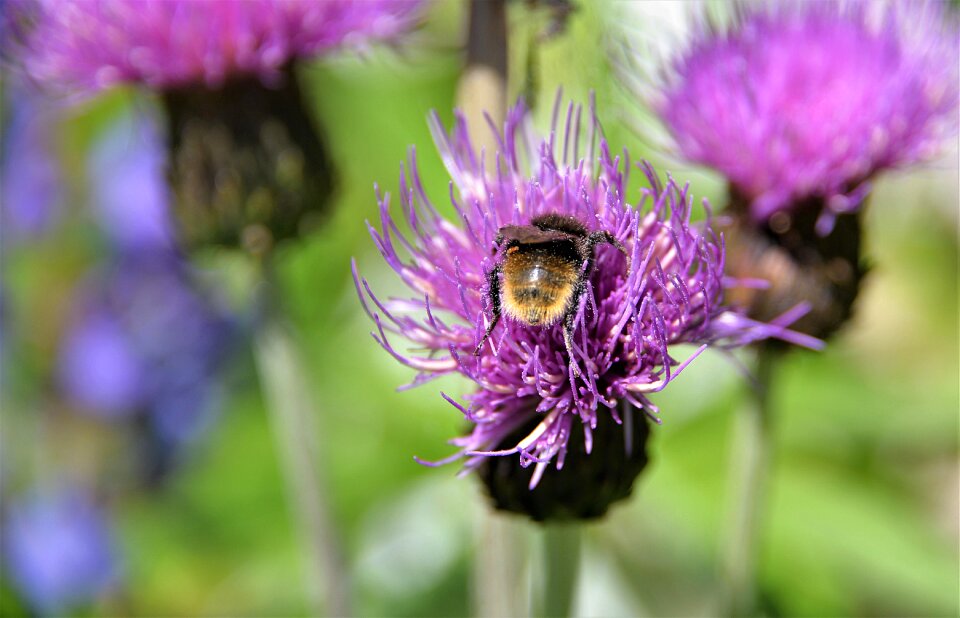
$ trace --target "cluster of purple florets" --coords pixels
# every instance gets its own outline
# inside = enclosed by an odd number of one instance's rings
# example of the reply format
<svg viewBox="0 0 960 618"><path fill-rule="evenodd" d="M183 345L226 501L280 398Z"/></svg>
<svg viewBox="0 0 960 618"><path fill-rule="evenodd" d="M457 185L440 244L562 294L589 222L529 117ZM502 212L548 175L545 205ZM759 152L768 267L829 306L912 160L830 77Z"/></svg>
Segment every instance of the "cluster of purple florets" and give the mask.
<svg viewBox="0 0 960 618"><path fill-rule="evenodd" d="M672 136L677 156L716 169L727 178L738 197L747 201L757 223L810 197L825 201L825 230L833 216L858 209L866 192L866 183L876 172L927 160L941 147L943 136L957 127L959 41L956 18L945 11L946 2L911 2L776 2L761 6L738 5L729 26L701 23L688 44L664 69L662 84L636 94L650 101Z"/></svg>
<svg viewBox="0 0 960 618"><path fill-rule="evenodd" d="M627 202L628 155L613 157L604 139L597 140L595 116L589 123L589 155L580 159L581 109L570 107L562 141L554 134L540 142L529 132L524 105L513 108L498 139L500 150L496 157L475 151L461 117L447 136L435 116L431 124L441 156L452 179L450 195L458 221L445 220L430 202L412 160L409 179L401 178L400 210L412 233L404 236L391 212L388 198L381 198L381 227L370 231L384 258L416 295L407 300L380 301L362 278L357 287L377 328L376 339L397 360L419 371L415 384L446 373L461 373L477 385L463 405L444 395L473 425L472 433L452 441L468 459L467 468L479 465L483 456L519 454L521 464L538 463L540 473L553 459L561 468L571 432L583 430L588 453L599 414L609 414L619 424L622 410L640 409L655 418L657 409L646 396L663 388L698 354L711 344L738 345L769 336L794 337L783 327L795 314L773 325L757 324L723 307L724 257L722 241L714 235L710 222L691 223L692 195L669 178L664 184L648 164L639 165L651 186L641 191L637 204ZM597 247L593 274L576 312L572 359L567 357L562 324L539 328L503 318L478 358L473 355L490 319L486 279L494 264L495 237L503 225L526 225L535 217L549 212L578 218L590 231L603 230L613 234L630 255L630 269L621 253L609 246ZM503 444L506 438L536 418L542 419L518 444ZM403 337L424 353L415 355L398 352L390 338ZM675 344L700 346L683 362L670 355Z"/></svg>
<svg viewBox="0 0 960 618"><path fill-rule="evenodd" d="M257 75L267 84L276 79L283 67L295 59L324 53L345 45L361 45L367 41L390 41L409 31L418 20L421 9L420 0L325 0L319 3L297 0L247 0L234 2L183 0L11 0L8 10L17 16L26 72L39 83L94 91L120 83L142 83L159 89L199 83L213 88L238 75Z"/></svg>

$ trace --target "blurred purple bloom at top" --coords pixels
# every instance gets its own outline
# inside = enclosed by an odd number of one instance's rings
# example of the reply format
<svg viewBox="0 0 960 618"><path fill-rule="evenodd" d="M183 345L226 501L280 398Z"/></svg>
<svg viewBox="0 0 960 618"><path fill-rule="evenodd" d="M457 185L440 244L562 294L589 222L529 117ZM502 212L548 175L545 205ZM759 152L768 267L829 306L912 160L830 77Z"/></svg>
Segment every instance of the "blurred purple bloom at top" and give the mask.
<svg viewBox="0 0 960 618"><path fill-rule="evenodd" d="M319 55L344 46L356 46L366 42L395 40L418 22L422 2L418 0L325 0L321 2L287 0L17 0L17 9L27 22L24 60L28 74L41 83L64 85L85 90L96 90L125 82L136 82L160 89L201 83L213 88L238 75L257 75L267 84L276 80L282 68L294 59Z"/></svg>
<svg viewBox="0 0 960 618"><path fill-rule="evenodd" d="M0 166L0 223L6 240L34 237L48 229L62 207L63 191L62 180L56 153L56 127L59 116L56 104L40 95L30 92L20 84L10 82L5 89L4 99L9 113L2 139L2 159Z"/></svg>
<svg viewBox="0 0 960 618"><path fill-rule="evenodd" d="M680 157L712 167L726 176L736 197L748 202L755 221L763 223L773 214L813 197L825 201L825 231L835 215L859 208L868 182L877 172L929 159L937 152L946 135L956 130L958 102L958 66L960 31L945 2L782 2L738 6L729 26L701 25L690 44L674 58L665 72L663 91L653 96L653 106L668 128Z"/></svg>
<svg viewBox="0 0 960 618"><path fill-rule="evenodd" d="M175 255L155 252L127 253L123 259L95 274L84 286L74 319L61 350L60 367L61 384L69 397L89 413L108 418L116 418L138 413L146 414L152 426L166 443L175 444L191 438L206 425L218 399L217 377L225 361L236 326L226 313L194 289L193 273Z"/></svg>
<svg viewBox="0 0 960 618"><path fill-rule="evenodd" d="M8 502L2 532L5 572L32 609L43 615L59 616L95 601L119 582L120 568L117 550L110 528L111 524L106 515L85 492L77 488L35 494Z"/></svg>
<svg viewBox="0 0 960 618"><path fill-rule="evenodd" d="M501 134L496 135L500 153L477 153L461 116L448 136L435 116L430 127L452 181L450 193L456 215L453 221L442 216L427 197L413 160L409 177L401 177L400 209L392 213L388 198L381 199L381 226L370 231L383 257L413 293L409 299L380 300L363 279L357 277L358 291L377 328L376 340L400 362L418 371L417 384L441 375L459 373L471 379L476 387L464 406L447 398L473 425L471 434L453 441L471 469L492 455L517 455L522 466L537 464L529 485L536 486L549 463L562 467L573 432L583 432L586 453L592 453L592 433L599 420L630 424L635 409L654 415L657 409L647 396L668 386L692 358L711 345L735 347L767 336L794 338L784 327L798 314L787 315L770 325L751 321L724 306L724 249L709 225L691 223L691 191L669 179L664 183L649 165L640 166L651 187L640 191L638 202L629 204L626 192L629 163L625 155L614 157L600 136L596 119L589 120L588 155L581 160L580 109L570 108L562 138L537 139L526 123L526 108L519 104L510 113ZM477 358L473 354L490 318L487 275L502 256L494 243L500 227L526 224L546 212L576 217L590 231L606 231L616 237L630 255L629 273L624 256L610 245L597 246L593 272L574 317L573 358L568 355L562 323L540 328L503 318ZM679 343L698 347L691 357L682 362L671 355ZM406 338L418 352L405 354L393 347L392 338ZM394 219L399 211L411 233L405 235ZM797 336L796 341L816 345L811 339Z"/></svg>
<svg viewBox="0 0 960 618"><path fill-rule="evenodd" d="M171 196L164 174L166 151L154 115L137 113L111 125L108 133L93 148L88 161L88 176L90 181L92 206L97 219L115 245L126 250L170 249L174 246L172 225L169 207Z"/></svg>

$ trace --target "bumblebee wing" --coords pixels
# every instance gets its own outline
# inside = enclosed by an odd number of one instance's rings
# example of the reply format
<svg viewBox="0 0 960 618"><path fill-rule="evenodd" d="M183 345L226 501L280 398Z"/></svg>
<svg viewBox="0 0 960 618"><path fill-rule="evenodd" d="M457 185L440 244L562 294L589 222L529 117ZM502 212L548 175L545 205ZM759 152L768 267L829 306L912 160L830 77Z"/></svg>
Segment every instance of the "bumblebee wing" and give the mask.
<svg viewBox="0 0 960 618"><path fill-rule="evenodd" d="M500 232L505 240L509 241L511 240L521 244L539 244L571 239L569 234L562 232L541 230L532 226L516 226L510 225L502 227Z"/></svg>

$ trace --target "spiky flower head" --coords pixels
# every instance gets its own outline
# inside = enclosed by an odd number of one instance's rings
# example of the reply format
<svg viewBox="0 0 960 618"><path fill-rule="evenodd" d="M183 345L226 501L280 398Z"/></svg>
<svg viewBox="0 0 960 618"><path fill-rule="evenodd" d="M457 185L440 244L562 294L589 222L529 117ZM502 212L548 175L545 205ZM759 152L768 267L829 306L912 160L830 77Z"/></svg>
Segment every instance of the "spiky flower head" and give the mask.
<svg viewBox="0 0 960 618"><path fill-rule="evenodd" d="M813 198L823 209L817 232L827 233L835 216L858 208L867 190L866 183L878 172L926 160L936 153L946 133L956 129L958 101L958 21L946 12L946 2L779 2L736 5L729 24L703 23L696 27L689 44L664 68L661 89L637 89L637 95L648 97L672 137L678 157L714 168L728 178L734 198L745 201L755 222L764 224L774 213L799 208Z"/></svg>
<svg viewBox="0 0 960 618"><path fill-rule="evenodd" d="M296 237L326 214L336 175L322 133L316 129L296 76L297 61L347 46L354 48L368 42L396 40L418 22L422 4L421 0L210 0L11 0L13 43L8 51L32 80L44 87L84 95L120 83L138 83L160 92L168 115L169 177L175 198L175 215L180 243L190 249L216 245L240 247L262 258L277 242Z"/></svg>
<svg viewBox="0 0 960 618"><path fill-rule="evenodd" d="M290 0L10 0L14 14L26 20L23 60L28 74L40 83L64 86L82 90L97 90L121 83L142 83L160 89L198 84L216 88L232 77L256 76L266 83L276 82L284 66L297 58L312 57L343 46L375 41L391 41L410 29L418 20L420 0L325 0L321 2Z"/></svg>
<svg viewBox="0 0 960 618"><path fill-rule="evenodd" d="M508 114L502 134L496 133L499 154L476 152L461 115L448 135L435 114L430 123L435 140L451 179L450 197L457 215L454 222L443 217L428 199L412 154L409 176L400 176L401 226L394 218L388 197L380 197L381 229L369 229L386 262L412 291L411 299L380 301L363 278L356 276L358 292L377 329L374 338L398 361L418 371L414 385L444 374L463 374L476 385L463 404L444 394L473 426L469 434L451 441L460 449L449 461L465 456L468 471L497 456L514 458L514 468L534 466L523 483L534 489L553 463L559 472L568 458L594 452L593 431L603 422L620 427L620 441L602 447L629 450L636 441L624 431L658 412L648 396L666 387L692 359L710 345L734 346L769 336L793 337L783 328L795 314L767 326L745 319L724 307L724 248L707 223L691 223L692 194L669 178L664 182L647 163L639 165L650 185L632 205L626 198L628 156L613 156L592 114L587 139L589 154L581 160L581 108L569 108L563 138L538 139L529 128L523 103ZM523 226L544 213L575 217L591 232L608 232L624 247L630 262L613 246L597 245L592 271L575 314L570 356L561 324L533 326L504 317L475 356L492 314L487 275L504 256L495 243L499 230L508 225ZM671 356L678 343L698 346L686 361ZM423 353L405 353L395 348L395 338L405 339ZM574 435L582 453L569 452ZM585 458L597 463L604 455Z"/></svg>

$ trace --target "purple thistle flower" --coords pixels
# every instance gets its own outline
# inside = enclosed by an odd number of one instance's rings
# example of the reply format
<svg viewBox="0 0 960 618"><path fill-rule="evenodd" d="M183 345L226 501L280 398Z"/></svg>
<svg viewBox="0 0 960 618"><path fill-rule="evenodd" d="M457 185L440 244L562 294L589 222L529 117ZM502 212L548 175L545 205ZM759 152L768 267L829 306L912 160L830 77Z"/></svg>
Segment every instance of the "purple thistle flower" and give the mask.
<svg viewBox="0 0 960 618"><path fill-rule="evenodd" d="M296 0L15 0L16 11L30 22L22 40L26 72L38 82L94 91L120 83L136 82L163 89L193 84L218 87L233 75L257 76L265 83L276 83L284 66L295 59L316 56L347 45L356 46L369 41L392 41L417 24L422 3L418 0L325 0L319 3Z"/></svg>
<svg viewBox="0 0 960 618"><path fill-rule="evenodd" d="M345 47L356 48L377 41L395 42L419 21L423 0L325 0L321 2L289 0L14 0L9 10L12 43L5 46L28 77L41 86L83 95L120 83L139 83L160 92L167 115L169 181L173 194L179 241L186 249L212 245L240 247L262 258L280 241L297 237L327 211L336 173L322 135L314 125L295 73L299 61Z"/></svg>
<svg viewBox="0 0 960 618"><path fill-rule="evenodd" d="M117 550L106 514L97 506L89 495L77 488L35 494L8 503L2 529L3 555L11 581L33 609L43 615L62 615L94 601L119 583L120 573Z"/></svg>
<svg viewBox="0 0 960 618"><path fill-rule="evenodd" d="M649 99L669 131L678 157L714 168L726 176L736 197L748 203L754 223L764 223L776 212L794 209L810 198L824 203L818 233L826 235L837 215L858 209L867 191L867 183L877 172L927 160L936 153L946 135L957 128L959 55L957 19L947 13L945 2L780 2L758 5L738 5L730 25L700 24L686 49L676 55L664 73L660 91ZM643 98L647 93L638 87L635 92Z"/></svg>
<svg viewBox="0 0 960 618"><path fill-rule="evenodd" d="M490 457L517 455L523 467L536 464L528 485L535 488L551 461L562 469L572 435L580 432L585 453L593 451L592 436L600 421L631 426L635 408L656 419L657 409L648 396L665 388L707 346L733 347L772 335L815 347L817 342L784 329L803 307L769 324L756 323L724 307L724 247L707 223L691 223L692 194L669 178L664 184L647 163L639 165L650 184L634 206L626 201L628 157L613 156L603 138L597 143L598 124L594 113L589 125L588 156L580 160L581 109L570 106L562 139L538 140L525 121L526 108L520 103L508 114L496 157L473 149L464 118L458 114L454 130L447 136L435 114L430 123L435 141L452 180L450 193L457 221L444 219L426 196L412 153L409 176L400 175L401 213L411 233L405 235L391 211L388 197L380 197L381 225L370 233L387 263L413 292L411 299L380 300L355 270L356 285L364 307L376 324L375 340L400 362L418 371L414 386L441 375L460 373L477 385L464 404L442 395L472 423L472 432L452 441L460 451L442 463L466 456L466 471L478 467ZM503 317L477 357L473 354L491 319L486 276L502 256L495 253L498 230L507 225L527 225L537 216L550 213L576 217L591 232L608 231L626 248L632 268L618 249L605 244L596 247L593 270L575 315L571 359L567 356L563 323L545 327L531 326ZM676 344L693 344L698 349L684 361L671 354ZM394 347L393 337L405 338L420 352L404 354Z"/></svg>

